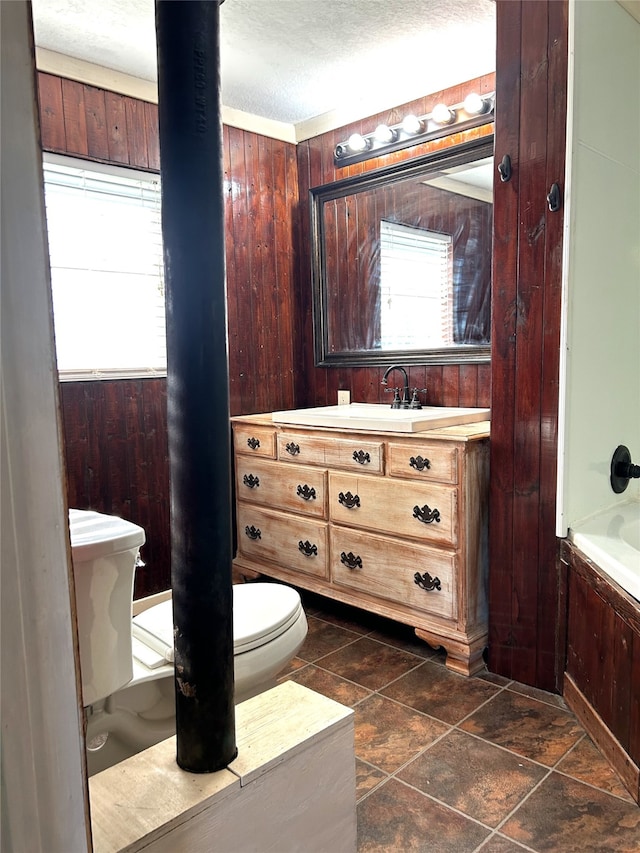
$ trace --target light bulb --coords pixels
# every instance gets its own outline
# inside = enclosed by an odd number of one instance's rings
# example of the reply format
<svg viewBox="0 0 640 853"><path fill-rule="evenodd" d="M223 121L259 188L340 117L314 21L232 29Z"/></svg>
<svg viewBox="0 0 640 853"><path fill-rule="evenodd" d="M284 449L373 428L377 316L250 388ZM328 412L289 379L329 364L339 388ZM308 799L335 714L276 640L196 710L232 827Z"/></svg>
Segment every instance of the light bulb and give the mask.
<svg viewBox="0 0 640 853"><path fill-rule="evenodd" d="M377 141L381 143L386 144L394 141L396 137L396 132L384 124L380 124L376 129L374 134Z"/></svg>
<svg viewBox="0 0 640 853"><path fill-rule="evenodd" d="M402 128L405 132L405 133L413 135L419 133L423 127L423 123L415 115L411 114L404 118L402 124Z"/></svg>
<svg viewBox="0 0 640 853"><path fill-rule="evenodd" d="M360 152L366 150L369 144L369 141L359 133L353 133L349 138L348 143L348 147L354 152Z"/></svg>
<svg viewBox="0 0 640 853"><path fill-rule="evenodd" d="M487 110L487 101L478 94L476 93L470 93L465 99L463 105L465 112L471 115L479 115L483 113Z"/></svg>
<svg viewBox="0 0 640 853"><path fill-rule="evenodd" d="M454 113L445 103L439 103L434 108L431 115L432 120L438 124L442 124L443 125L448 124L454 119Z"/></svg>

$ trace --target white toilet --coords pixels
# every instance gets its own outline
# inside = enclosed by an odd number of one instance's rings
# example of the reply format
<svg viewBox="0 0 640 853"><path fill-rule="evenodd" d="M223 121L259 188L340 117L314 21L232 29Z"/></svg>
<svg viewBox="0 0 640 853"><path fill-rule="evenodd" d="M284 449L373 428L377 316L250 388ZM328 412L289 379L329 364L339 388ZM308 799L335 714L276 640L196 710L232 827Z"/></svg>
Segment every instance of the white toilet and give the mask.
<svg viewBox="0 0 640 853"><path fill-rule="evenodd" d="M131 522L96 512L71 509L69 515L76 595L83 703L87 717L86 741L89 776L142 750L175 733L175 718L172 603L170 599L153 606L131 619L134 575L140 548L145 540L144 530ZM235 584L233 591L235 703L241 702L275 685L277 676L299 650L307 634L307 621L298 593L292 588L276 583Z"/></svg>

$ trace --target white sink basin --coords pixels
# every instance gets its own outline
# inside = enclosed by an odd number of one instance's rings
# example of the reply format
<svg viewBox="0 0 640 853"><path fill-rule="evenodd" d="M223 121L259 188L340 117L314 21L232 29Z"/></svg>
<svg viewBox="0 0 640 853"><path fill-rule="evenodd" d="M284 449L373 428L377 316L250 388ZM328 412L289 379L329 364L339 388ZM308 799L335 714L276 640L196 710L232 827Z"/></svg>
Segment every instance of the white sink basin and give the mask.
<svg viewBox="0 0 640 853"><path fill-rule="evenodd" d="M490 415L490 409L481 408L431 407L419 409L392 409L389 405L381 404L353 403L349 405L340 405L274 412L272 416L274 422L284 424L357 429L366 430L412 433L450 426L488 420Z"/></svg>

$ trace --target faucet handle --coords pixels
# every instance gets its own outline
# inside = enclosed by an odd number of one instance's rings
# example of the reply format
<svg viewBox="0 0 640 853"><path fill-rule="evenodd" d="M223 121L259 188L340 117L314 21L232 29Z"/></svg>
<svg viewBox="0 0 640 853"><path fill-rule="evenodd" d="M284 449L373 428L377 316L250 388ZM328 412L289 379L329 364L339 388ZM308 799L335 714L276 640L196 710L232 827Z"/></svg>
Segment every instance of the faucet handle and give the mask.
<svg viewBox="0 0 640 853"><path fill-rule="evenodd" d="M393 401L391 405L391 409L398 409L403 408L401 399L400 398L400 390L397 386L393 388L385 388L384 391L386 393L393 393L394 395Z"/></svg>
<svg viewBox="0 0 640 853"><path fill-rule="evenodd" d="M422 409L422 404L418 397L418 393L426 393L427 388L419 389L415 386L412 390L412 397L409 408L414 409Z"/></svg>

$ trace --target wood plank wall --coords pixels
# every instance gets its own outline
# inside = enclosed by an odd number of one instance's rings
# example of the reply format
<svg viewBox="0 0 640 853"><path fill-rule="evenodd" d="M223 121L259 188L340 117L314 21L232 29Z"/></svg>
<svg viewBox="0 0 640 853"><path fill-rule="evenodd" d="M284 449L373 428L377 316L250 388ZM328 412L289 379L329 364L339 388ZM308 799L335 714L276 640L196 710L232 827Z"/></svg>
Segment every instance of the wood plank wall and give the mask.
<svg viewBox="0 0 640 853"><path fill-rule="evenodd" d="M301 249L299 255L298 319L300 324L299 355L301 368L296 377L296 397L299 405L336 404L338 388L350 390L352 399L361 402L386 402L381 382L385 367L331 368L314 367L312 307L311 302L310 235L308 196L310 188L418 156L493 132L493 124L476 130L452 134L438 141L427 143L350 166L336 168L333 163L333 152L336 144L346 139L353 132L368 133L380 123L396 124L410 112L420 115L427 115L438 102L460 103L469 92L489 93L495 90L495 74L489 74L452 88L431 94L413 102L299 143L297 147L299 181ZM468 406L488 406L490 398L491 368L489 363L479 364L435 366L412 366L408 369L411 386L428 389L427 400L431 405Z"/></svg>
<svg viewBox="0 0 640 853"><path fill-rule="evenodd" d="M223 130L227 283L229 328L230 411L233 415L294 407L295 256L298 193L296 156L294 145L225 126ZM118 514L144 526L148 538L142 554L147 566L137 573L135 596L140 597L169 587L170 571L169 508L166 403L166 379L143 379L61 383L61 400L70 506ZM158 106L45 73L38 74L42 144L45 151L157 172L159 168Z"/></svg>
<svg viewBox="0 0 640 853"><path fill-rule="evenodd" d="M123 517L144 527L147 541L140 552L145 565L136 571L136 598L170 587L169 496L169 475L166 418L166 380L162 378L60 383L60 398L65 449L68 503L72 507L95 510Z"/></svg>
<svg viewBox="0 0 640 853"><path fill-rule="evenodd" d="M636 766L640 767L640 608L633 598L594 567L572 543L563 544L563 555L568 573L568 634L566 671L591 707L594 725L598 727L604 724ZM632 792L638 800L638 788Z"/></svg>
<svg viewBox="0 0 640 853"><path fill-rule="evenodd" d="M553 182L564 185L567 64L567 2L497 2L497 102L495 160L510 154L513 166L512 181L497 186L494 199L494 260L492 342L492 418L490 510L490 669L505 676L549 690L560 689L564 661L562 595L555 528L563 210L550 212L545 198Z"/></svg>

